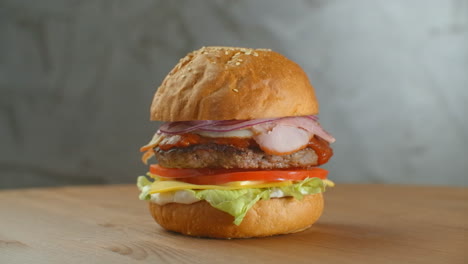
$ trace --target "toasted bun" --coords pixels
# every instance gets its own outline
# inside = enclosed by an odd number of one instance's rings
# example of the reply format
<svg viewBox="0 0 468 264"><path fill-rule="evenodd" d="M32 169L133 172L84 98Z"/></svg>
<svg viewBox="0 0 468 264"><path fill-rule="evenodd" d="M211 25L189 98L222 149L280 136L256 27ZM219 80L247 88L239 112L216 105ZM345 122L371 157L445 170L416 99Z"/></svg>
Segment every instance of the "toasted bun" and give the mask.
<svg viewBox="0 0 468 264"><path fill-rule="evenodd" d="M319 109L314 90L309 81L307 76L300 66L278 53L269 50L226 47L205 47L189 54L179 62L164 80L154 96L151 108L151 119L163 121L216 120L240 120L292 116L311 115L318 114Z"/></svg>
<svg viewBox="0 0 468 264"><path fill-rule="evenodd" d="M262 200L256 203L247 213L242 223L238 226L234 225L232 216L213 207L206 202L202 201L192 204L184 204L172 203L161 206L150 201L149 206L153 218L165 229L192 236L219 238L238 238L261 237L298 232L306 229L316 222L322 213L324 204L322 193L319 194L307 195L300 201L293 198L275 198L268 200Z"/></svg>

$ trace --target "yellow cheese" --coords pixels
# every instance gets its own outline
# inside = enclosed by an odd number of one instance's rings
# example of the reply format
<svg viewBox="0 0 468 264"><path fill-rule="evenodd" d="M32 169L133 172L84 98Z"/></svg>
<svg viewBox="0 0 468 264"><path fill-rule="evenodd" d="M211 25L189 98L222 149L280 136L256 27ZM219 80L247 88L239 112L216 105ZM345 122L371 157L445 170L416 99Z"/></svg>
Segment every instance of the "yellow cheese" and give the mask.
<svg viewBox="0 0 468 264"><path fill-rule="evenodd" d="M175 181L166 180L162 181L157 179L151 186L150 194L174 191L188 189L210 189L227 190L231 190L247 188L263 188L280 187L287 186L293 184L293 181L273 182L254 182L250 181L238 182L232 182L228 184L220 185L199 185Z"/></svg>
<svg viewBox="0 0 468 264"><path fill-rule="evenodd" d="M323 183L330 187L334 187L335 185L336 184L332 181L327 179L324 179L321 181L325 182Z"/></svg>
<svg viewBox="0 0 468 264"><path fill-rule="evenodd" d="M231 182L221 185L199 185L176 181L168 180L165 178L161 178L154 174L148 173L147 175L155 179L151 186L150 194L167 192L180 190L191 189L201 190L208 189L228 190L232 190L248 188L263 188L282 187L291 185L295 182L291 181L274 182L254 181L241 181ZM330 187L334 187L335 184L331 181L327 179L323 179L323 183Z"/></svg>

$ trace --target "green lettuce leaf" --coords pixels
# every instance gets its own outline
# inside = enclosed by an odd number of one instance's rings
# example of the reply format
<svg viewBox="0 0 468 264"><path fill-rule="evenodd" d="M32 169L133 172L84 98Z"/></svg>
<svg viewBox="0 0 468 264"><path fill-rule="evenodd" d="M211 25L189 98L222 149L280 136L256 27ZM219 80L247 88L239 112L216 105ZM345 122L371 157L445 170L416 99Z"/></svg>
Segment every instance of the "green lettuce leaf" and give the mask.
<svg viewBox="0 0 468 264"><path fill-rule="evenodd" d="M153 183L144 176L139 176L137 179L137 186L138 188L141 192L139 196L139 199L142 200L150 200L151 195L150 197L151 185Z"/></svg>
<svg viewBox="0 0 468 264"><path fill-rule="evenodd" d="M212 206L233 216L234 218L234 224L239 225L241 223L249 209L251 209L254 204L260 200L266 200L270 199L270 194L275 191L276 192L281 191L286 196L291 196L299 200L303 199L304 195L315 194L325 191L326 184L320 178L309 178L299 182L288 186L268 188L251 188L232 190L218 190L214 189L206 190L189 190L197 199L206 201ZM150 192L152 182L148 180L145 176L139 176L137 182L138 188L140 189L141 193L139 197L142 200L150 200L151 197Z"/></svg>
<svg viewBox="0 0 468 264"><path fill-rule="evenodd" d="M307 179L289 186L282 187L276 188L283 192L285 196L292 196L298 200L302 200L304 195L314 194L319 193L325 191L325 185L321 179L317 178L307 178Z"/></svg>
<svg viewBox="0 0 468 264"><path fill-rule="evenodd" d="M225 190L198 190L194 191L195 197L201 200L205 200L212 206L233 216L234 216L234 224L239 225L242 221L247 212L255 203L261 199L269 199L270 190L266 189L253 188L253 189Z"/></svg>

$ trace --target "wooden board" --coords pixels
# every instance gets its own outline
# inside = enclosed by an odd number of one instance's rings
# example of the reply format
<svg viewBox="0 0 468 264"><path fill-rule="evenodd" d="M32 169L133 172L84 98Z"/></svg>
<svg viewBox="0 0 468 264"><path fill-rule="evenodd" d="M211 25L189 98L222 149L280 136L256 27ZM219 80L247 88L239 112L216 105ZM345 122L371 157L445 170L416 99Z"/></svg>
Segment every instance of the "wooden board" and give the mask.
<svg viewBox="0 0 468 264"><path fill-rule="evenodd" d="M325 213L316 225L306 231L295 234L259 239L227 240L204 239L187 237L162 230L152 219L148 213L146 203L138 200L136 187L127 185L92 187L72 187L52 189L11 190L0 192L0 263L212 263L406 263L468 263L468 188L428 187L386 185L349 185L343 184L327 191Z"/></svg>

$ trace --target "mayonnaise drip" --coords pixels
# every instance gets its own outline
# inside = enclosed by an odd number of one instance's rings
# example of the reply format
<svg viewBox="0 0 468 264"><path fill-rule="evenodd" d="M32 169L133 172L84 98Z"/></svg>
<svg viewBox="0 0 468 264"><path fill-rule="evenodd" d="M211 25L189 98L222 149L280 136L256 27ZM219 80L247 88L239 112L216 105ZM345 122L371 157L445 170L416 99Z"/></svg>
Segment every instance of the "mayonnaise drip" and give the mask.
<svg viewBox="0 0 468 264"><path fill-rule="evenodd" d="M177 191L158 193L151 194L151 202L155 203L159 205L164 205L169 203L173 203L190 204L200 201L198 198L196 198L192 192L185 190L179 190ZM273 188L270 194L270 198L280 198L286 196L281 190L277 188Z"/></svg>
<svg viewBox="0 0 468 264"><path fill-rule="evenodd" d="M164 205L170 203L192 204L199 201L199 199L195 197L193 193L189 191L185 190L177 190L179 191L169 192L157 193L151 194L151 201L155 203L160 205Z"/></svg>
<svg viewBox="0 0 468 264"><path fill-rule="evenodd" d="M236 130L225 132L219 132L199 131L195 131L194 133L198 134L204 137L217 138L226 138L231 137L246 138L250 138L253 136L253 132L249 129L242 129L240 130Z"/></svg>

